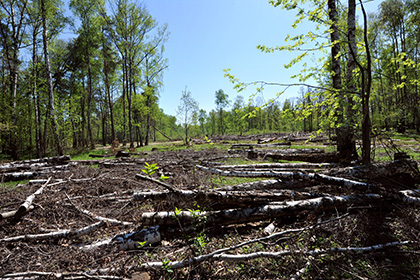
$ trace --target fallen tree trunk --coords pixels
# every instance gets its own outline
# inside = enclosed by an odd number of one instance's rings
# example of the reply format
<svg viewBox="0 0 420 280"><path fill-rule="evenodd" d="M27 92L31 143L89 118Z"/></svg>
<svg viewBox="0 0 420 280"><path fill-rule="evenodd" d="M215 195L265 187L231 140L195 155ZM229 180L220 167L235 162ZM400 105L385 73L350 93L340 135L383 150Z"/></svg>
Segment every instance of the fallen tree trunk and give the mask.
<svg viewBox="0 0 420 280"><path fill-rule="evenodd" d="M192 191L180 190L176 192L160 192L156 191L138 192L134 193L133 198L136 201L143 201L147 199L150 199L154 201L165 201L182 205L182 207L193 206L194 203L203 207L203 206L214 210L217 209L227 209L263 205L270 202L294 199L298 200L319 197L320 195L313 194L305 192L297 192L286 190L276 193L248 191L229 192L223 191Z"/></svg>
<svg viewBox="0 0 420 280"><path fill-rule="evenodd" d="M271 169L269 170L281 168L300 169L328 169L332 168L339 167L339 165L335 163L307 163L304 162L300 163L265 163L237 165L218 165L217 168L220 169L224 169L247 170L252 170Z"/></svg>
<svg viewBox="0 0 420 280"><path fill-rule="evenodd" d="M189 211L165 212L147 212L142 214L140 221L143 225L152 225L175 226L180 223L185 224L191 224L195 223L199 220L204 221L207 226L237 224L259 221L292 215L296 215L304 211L343 211L347 209L348 205L369 205L373 203L381 201L381 196L376 194L365 194L367 195L332 196L296 201L289 201L285 202L281 205L266 205L258 207L241 209L237 209L225 211L205 211L193 212Z"/></svg>
<svg viewBox="0 0 420 280"><path fill-rule="evenodd" d="M307 180L303 181L295 180L291 180L287 181L278 179L268 179L266 180L261 180L253 182L245 183L237 184L239 185L219 187L213 190L218 191L240 191L265 190L269 190L276 191L274 190L293 189L301 189L313 185L313 181L309 181Z"/></svg>
<svg viewBox="0 0 420 280"><path fill-rule="evenodd" d="M417 162L413 160L405 159L407 160L400 160L389 162L378 163L372 164L365 166L358 166L335 169L331 169L322 173L329 175L338 176L344 176L356 178L374 180L378 180L384 183L390 183L395 184L391 178L398 178L397 182L401 183L403 185L410 186L419 181L419 172Z"/></svg>
<svg viewBox="0 0 420 280"><path fill-rule="evenodd" d="M331 152L327 153L325 152L316 153L318 152L304 153L285 153L281 150L277 151L270 151L258 150L260 151L253 150L248 151L248 158L251 159L257 159L257 158L277 160L298 161L308 162L315 163L323 163L340 162L339 156L337 152Z"/></svg>
<svg viewBox="0 0 420 280"><path fill-rule="evenodd" d="M292 172L284 172L268 171L264 172L244 171L226 171L214 168L204 167L205 166L196 165L197 168L216 174L224 176L237 177L273 177L277 178L290 180L295 179L312 180L316 180L333 184L342 185L346 187L355 188L366 188L370 186L369 184L343 178L329 176L327 175L314 173Z"/></svg>
<svg viewBox="0 0 420 280"><path fill-rule="evenodd" d="M16 214L18 210L15 210L11 211L0 213L0 221L6 219L15 217ZM27 210L27 212L31 211L35 208L34 207L32 204Z"/></svg>

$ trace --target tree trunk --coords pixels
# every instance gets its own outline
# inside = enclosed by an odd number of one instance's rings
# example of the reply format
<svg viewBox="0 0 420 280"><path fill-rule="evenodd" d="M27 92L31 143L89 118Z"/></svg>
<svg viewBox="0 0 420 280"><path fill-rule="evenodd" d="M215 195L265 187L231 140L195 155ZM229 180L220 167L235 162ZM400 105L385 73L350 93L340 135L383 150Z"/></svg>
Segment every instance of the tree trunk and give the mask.
<svg viewBox="0 0 420 280"><path fill-rule="evenodd" d="M344 104L345 97L342 91L341 71L340 60L339 58L340 54L340 47L339 42L340 38L337 24L338 22L338 17L336 5L336 0L328 0L329 18L332 21L331 28L332 31L330 36L332 46L331 51L331 65L333 74L332 79L332 86L335 93L335 97L339 99L338 103L340 108L344 108ZM351 161L354 156L353 154L352 141L353 141L345 123L345 119L344 112L338 108L336 112L337 116L336 128L337 136L337 150L339 153L342 161Z"/></svg>
<svg viewBox="0 0 420 280"><path fill-rule="evenodd" d="M93 149L95 148L95 144L93 138L91 122L91 117L92 101L93 95L92 74L91 64L90 51L90 46L88 46L87 48L87 52L88 72L88 105L87 112L88 132L88 136L90 144L90 148Z"/></svg>
<svg viewBox="0 0 420 280"><path fill-rule="evenodd" d="M56 119L55 113L54 96L51 71L50 68L49 53L47 31L46 15L45 0L41 0L42 19L43 29L43 36L44 52L46 68L48 85L49 95L49 112L51 120L52 130L56 147L57 154L61 156L63 153L59 136Z"/></svg>

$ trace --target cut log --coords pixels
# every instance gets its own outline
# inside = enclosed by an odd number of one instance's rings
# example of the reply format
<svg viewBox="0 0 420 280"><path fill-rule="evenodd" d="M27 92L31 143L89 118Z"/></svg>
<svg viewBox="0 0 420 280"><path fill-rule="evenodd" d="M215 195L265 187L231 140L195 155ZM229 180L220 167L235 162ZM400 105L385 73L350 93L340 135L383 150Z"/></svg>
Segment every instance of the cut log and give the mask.
<svg viewBox="0 0 420 280"><path fill-rule="evenodd" d="M381 196L376 194L367 194L365 195L334 196L295 201L289 201L285 202L281 205L266 205L258 207L241 209L237 209L225 211L203 211L191 213L191 211L180 211L175 214L174 212L147 212L142 214L140 222L144 225L176 226L180 222L183 224L191 224L195 223L199 220L205 222L207 226L237 224L253 222L292 215L296 215L305 211L343 211L347 209L348 205L358 206L363 205L370 205L381 202Z"/></svg>

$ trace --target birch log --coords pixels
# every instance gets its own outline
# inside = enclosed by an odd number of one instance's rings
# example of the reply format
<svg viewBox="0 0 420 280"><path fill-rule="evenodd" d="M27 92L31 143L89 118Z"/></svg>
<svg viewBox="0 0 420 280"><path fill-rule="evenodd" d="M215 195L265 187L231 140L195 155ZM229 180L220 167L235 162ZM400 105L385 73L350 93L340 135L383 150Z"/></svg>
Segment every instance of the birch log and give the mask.
<svg viewBox="0 0 420 280"><path fill-rule="evenodd" d="M25 201L18 209L14 217L15 220L18 220L28 212L30 207L31 207L32 203L36 196L42 193L44 189L48 184L51 179L51 178L52 177L48 178L47 182L34 193L28 197L27 197Z"/></svg>
<svg viewBox="0 0 420 280"><path fill-rule="evenodd" d="M322 196L305 192L298 192L287 190L275 193L271 192L239 191L198 191L180 190L176 192L167 192L154 191L136 192L133 196L133 200L138 201L142 201L148 199L155 201L166 201L174 203L177 205L183 204L183 206L188 205L193 206L193 203L213 209L223 209L262 205L275 201L283 201L289 199L307 199Z"/></svg>
<svg viewBox="0 0 420 280"><path fill-rule="evenodd" d="M176 226L180 222L184 224L193 224L203 220L207 226L237 224L252 222L293 215L296 215L305 211L343 211L347 209L348 205L352 205L356 206L373 204L381 201L381 196L376 194L367 194L365 195L334 196L295 201L291 201L283 202L283 204L267 205L252 208L236 209L224 211L180 211L176 213L172 212L147 212L142 214L140 221L143 225L153 225Z"/></svg>
<svg viewBox="0 0 420 280"><path fill-rule="evenodd" d="M346 187L355 188L366 188L370 186L369 184L362 182L347 179L338 177L334 177L322 174L313 173L293 172L286 172L268 171L264 172L252 171L228 171L196 165L197 168L216 174L224 176L239 177L272 177L282 179L286 179L290 180L295 179L312 180L316 180L324 182L333 184L342 185Z"/></svg>

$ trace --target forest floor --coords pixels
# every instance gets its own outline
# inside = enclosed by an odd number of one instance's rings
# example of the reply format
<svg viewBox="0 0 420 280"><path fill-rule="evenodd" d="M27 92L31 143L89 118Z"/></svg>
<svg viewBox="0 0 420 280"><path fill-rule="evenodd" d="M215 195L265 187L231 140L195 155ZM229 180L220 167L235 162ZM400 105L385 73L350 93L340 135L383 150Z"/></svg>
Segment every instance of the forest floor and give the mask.
<svg viewBox="0 0 420 280"><path fill-rule="evenodd" d="M274 148L268 144L258 144L258 136L245 138L224 138L192 142L192 146L172 151L167 147L139 156L63 162L62 168L38 169L41 164L15 163L15 167L31 164L30 170L37 170L34 178L16 184L0 183L0 271L0 279L266 279L420 279L420 199L417 192L419 175L416 160L402 161L402 164L387 160L367 170L357 167L345 167L338 163L307 163L300 160L272 160ZM331 151L331 146L297 139L292 145L299 148L291 151L290 147L275 147L276 152L311 155ZM409 139L403 144L408 152L419 150L418 143ZM388 146L385 155L394 152L395 147ZM235 143L245 145L234 148Z"/></svg>

